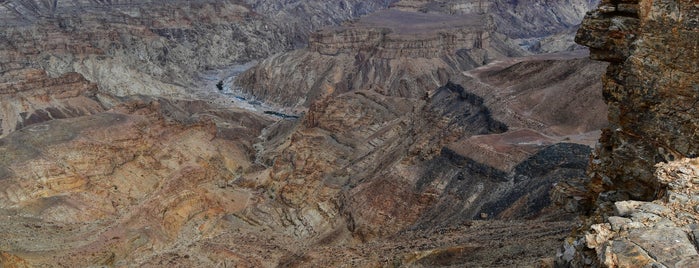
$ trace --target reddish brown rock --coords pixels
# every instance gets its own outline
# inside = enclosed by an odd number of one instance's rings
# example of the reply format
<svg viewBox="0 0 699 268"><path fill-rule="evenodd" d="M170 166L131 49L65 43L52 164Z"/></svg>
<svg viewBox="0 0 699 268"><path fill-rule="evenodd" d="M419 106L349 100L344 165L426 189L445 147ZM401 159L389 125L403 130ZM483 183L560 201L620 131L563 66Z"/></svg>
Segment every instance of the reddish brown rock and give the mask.
<svg viewBox="0 0 699 268"><path fill-rule="evenodd" d="M696 211L688 210L696 197L695 188L688 177L695 178L695 160L686 159L699 154L699 114L697 110L699 83L699 25L696 20L699 8L695 1L603 0L597 10L588 14L576 39L579 43L591 47L591 58L612 62L602 80L604 84L603 94L609 109L610 127L605 129L591 161L590 173L592 181L588 188L592 196L596 198L596 210L578 232L587 236L569 240L560 256L562 261L574 265L603 265L611 267L626 267L649 264L673 267L691 263L697 254L696 249L687 238L692 236L697 217ZM641 201L620 201L629 199Z"/></svg>
<svg viewBox="0 0 699 268"><path fill-rule="evenodd" d="M0 74L0 132L0 137L5 136L14 131L30 125L52 120L93 114L104 111L103 105L97 96L97 86L91 83L78 73L70 73L54 78L48 77L44 71L35 69L23 69Z"/></svg>

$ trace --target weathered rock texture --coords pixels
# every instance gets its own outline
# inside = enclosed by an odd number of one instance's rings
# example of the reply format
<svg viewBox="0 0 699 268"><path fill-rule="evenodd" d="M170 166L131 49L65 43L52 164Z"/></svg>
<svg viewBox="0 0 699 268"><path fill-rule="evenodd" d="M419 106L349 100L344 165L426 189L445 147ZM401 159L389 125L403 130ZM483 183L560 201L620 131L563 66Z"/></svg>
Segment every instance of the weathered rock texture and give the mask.
<svg viewBox="0 0 699 268"><path fill-rule="evenodd" d="M572 45L572 36L585 10L589 9L595 1L580 0L564 4L555 3L519 4L510 1L482 3L478 1L401 1L393 4L391 8L363 17L358 20L311 34L308 49L276 55L264 61L240 77L238 81L246 94L262 100L295 107L306 107L320 96L368 88L393 96L410 97L422 96L430 89L434 89L459 76L461 72L505 57L527 55L529 49L536 52L566 50ZM568 43L556 41L565 36ZM542 45L539 39L552 41ZM529 33L522 36L512 33ZM533 42L537 43L537 48L533 49ZM516 42L513 38L523 39Z"/></svg>
<svg viewBox="0 0 699 268"><path fill-rule="evenodd" d="M14 132L0 140L0 212L2 233L0 266L11 267L25 263L35 266L71 266L144 264L159 265L171 254L185 257L178 264L215 265L219 257L205 257L215 253L202 246L201 253L185 249L197 242L225 233L229 215L242 211L249 203L254 203L254 190L226 185L239 174L253 166L252 141L269 121L243 112L217 109L198 101L180 102L137 97L104 113L88 116L54 120L30 126ZM259 266L262 259L246 258L248 265Z"/></svg>
<svg viewBox="0 0 699 268"><path fill-rule="evenodd" d="M597 10L588 14L575 40L591 48L591 58L611 62L603 79L605 100L609 105L610 127L604 130L592 161L590 194L597 198L598 210L590 220L591 228L582 230L591 233L583 238L568 242L563 258L577 265L599 263L613 267L641 266L658 262L667 267L692 267L697 265L695 259L696 249L687 238L694 239L687 224L696 222L697 212L689 210L694 186L687 181L695 177L696 164L689 159L656 168L656 164L696 156L699 151L699 112L696 104L699 99L699 31L699 5L694 1L642 1L603 1ZM643 202L652 200L667 207L659 207ZM584 247L594 248L596 252L583 251ZM622 206L632 206L621 211ZM688 203L679 207L678 202Z"/></svg>
<svg viewBox="0 0 699 268"><path fill-rule="evenodd" d="M655 164L684 157L692 157L699 154L699 123L697 102L699 85L699 37L696 15L699 8L693 1L623 1L619 3L603 2L599 10L589 15L578 35L579 42L591 47L591 58L612 62L603 79L605 99L610 108L609 116L611 127L605 130L597 154L592 176L604 191L616 191L618 196L640 200L653 200L661 188L653 175Z"/></svg>
<svg viewBox="0 0 699 268"><path fill-rule="evenodd" d="M345 7L330 5L321 1L310 1L303 3L282 3L270 7L253 1L252 6L242 1L133 1L120 2L68 1L4 1L0 7L0 17L6 26L0 32L0 72L28 67L41 67L54 76L73 71L81 73L89 80L100 85L101 89L120 95L140 94L161 95L185 94L183 86L191 86L198 72L208 68L215 68L262 58L274 53L292 48L292 43L312 29L353 18L387 5L382 1L344 1ZM316 15L327 15L327 20L303 21ZM291 16L277 17L276 12L293 14L298 19L294 20ZM288 24L301 24L306 26L289 28Z"/></svg>
<svg viewBox="0 0 699 268"><path fill-rule="evenodd" d="M599 0L544 1L538 0L522 1L500 0L439 0L435 1L423 0L403 0L390 5L398 10L434 13L443 13L456 15L471 14L481 14L492 15L492 22L495 26L496 32L505 36L513 42L528 51L536 53L541 53L580 49L581 47L573 42L573 37L586 11L593 9L599 2Z"/></svg>
<svg viewBox="0 0 699 268"><path fill-rule="evenodd" d="M51 120L94 114L103 111L104 107L97 97L97 86L87 81L79 74L72 72L56 78L48 77L44 70L30 69L5 72L0 75L0 137L4 137L9 133L29 125Z"/></svg>
<svg viewBox="0 0 699 268"><path fill-rule="evenodd" d="M264 61L240 77L238 81L245 93L262 100L289 106L307 107L318 98L355 90L371 89L385 95L414 98L425 96L430 91L446 83L451 77L460 76L461 72L484 64L498 58L519 53L517 49L492 36L493 30L488 17L481 14L448 15L448 14L401 11L394 8L375 13L348 24L312 33L307 49L276 55Z"/></svg>
<svg viewBox="0 0 699 268"><path fill-rule="evenodd" d="M275 55L243 78L259 87L251 89L259 98L301 109L301 119L282 119L234 108L216 92L217 99L181 101L172 97L190 93L188 86L201 69L214 68L298 46L309 30L385 6L392 1L148 1L136 3L129 1L7 1L0 2L11 26L0 30L3 101L4 130L0 143L0 266L162 266L207 267L333 266L344 265L481 266L533 265L554 247L572 221L570 215L550 207L552 202L564 202L573 209L588 202L548 196L552 188L575 184L584 173L590 148L580 138L592 128L578 124L604 125L596 111L577 123L569 113L549 116L561 108L600 111L599 96L590 94L597 84L586 78L602 65L573 57L525 58L485 67L463 75L464 71L502 57L524 53L494 30L492 21L474 1L456 1L449 11L429 1L400 2L394 9L313 33L308 49ZM546 77L553 82L541 84L535 81Z"/></svg>
<svg viewBox="0 0 699 268"><path fill-rule="evenodd" d="M601 221L586 228L581 234L582 239L569 238L559 254L560 264L579 266L636 267L696 267L699 263L698 243L699 235L699 213L696 209L699 205L699 189L696 184L699 180L699 159L686 158L666 163L661 163L656 166L655 178L662 187L661 193L663 197L651 202L630 200L610 203L603 215L597 215ZM584 249L589 252L579 252Z"/></svg>

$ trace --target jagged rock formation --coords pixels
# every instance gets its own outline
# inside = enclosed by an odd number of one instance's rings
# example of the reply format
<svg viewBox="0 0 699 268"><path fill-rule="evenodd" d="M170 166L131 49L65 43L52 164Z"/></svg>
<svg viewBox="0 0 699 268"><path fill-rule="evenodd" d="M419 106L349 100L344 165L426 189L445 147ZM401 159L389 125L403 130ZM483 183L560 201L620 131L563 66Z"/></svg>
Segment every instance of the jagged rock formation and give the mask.
<svg viewBox="0 0 699 268"><path fill-rule="evenodd" d="M696 221L697 212L686 210L693 194L693 185L684 181L696 176L692 170L696 165L689 159L656 168L656 164L696 156L699 142L696 134L699 129L696 103L699 86L699 64L699 25L696 20L699 9L695 1L603 1L597 10L587 15L576 40L591 48L591 58L612 62L604 78L604 97L610 108L610 128L605 129L592 159L590 193L597 201L597 210L582 230L586 235L568 241L561 258L575 265L603 264L611 267L640 266L653 263L669 267L695 267L696 249L688 240L696 240L688 229L677 228ZM660 237L660 233L678 241L671 246ZM640 201L652 201L663 206ZM688 204L684 209L678 203Z"/></svg>
<svg viewBox="0 0 699 268"><path fill-rule="evenodd" d="M699 160L686 158L666 163L658 163L655 177L658 183L663 187L660 193L663 197L653 201L638 201L632 200L609 203L603 215L602 222L591 225L581 235L584 239L568 240L558 256L562 263L575 266L635 267L696 267L699 263L699 254L697 250L699 238L699 214L696 209L699 204L699 194L696 183L699 178ZM589 256L582 257L580 251L585 247Z"/></svg>
<svg viewBox="0 0 699 268"><path fill-rule="evenodd" d="M629 1L619 4L603 2L598 11L589 16L579 34L578 40L583 44L591 46L591 58L613 62L603 80L605 84L604 93L607 102L610 106L610 121L613 125L604 132L601 142L603 146L598 150L593 177L606 191L618 191L618 198L631 198L639 200L653 200L660 186L653 176L654 165L659 162L695 156L699 153L698 138L694 134L699 127L696 117L696 92L699 85L697 76L699 53L697 46L697 26L692 18L698 8L689 1L681 1L676 4L670 4L662 1L651 3ZM679 20L675 18L676 14L688 14ZM654 37L659 33L664 39L660 41Z"/></svg>

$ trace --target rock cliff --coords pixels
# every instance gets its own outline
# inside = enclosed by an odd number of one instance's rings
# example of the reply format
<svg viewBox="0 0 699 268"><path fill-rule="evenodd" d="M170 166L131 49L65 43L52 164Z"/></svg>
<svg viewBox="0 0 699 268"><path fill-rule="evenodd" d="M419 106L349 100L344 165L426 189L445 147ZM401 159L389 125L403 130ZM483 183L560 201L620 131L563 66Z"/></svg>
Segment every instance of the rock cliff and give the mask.
<svg viewBox="0 0 699 268"><path fill-rule="evenodd" d="M461 72L502 57L522 53L518 49L493 36L492 27L487 16L480 14L451 15L440 13L426 13L400 10L393 8L363 17L357 21L315 32L311 35L308 48L270 57L240 77L238 83L246 94L262 100L293 107L306 107L320 97L356 90L370 89L391 96L418 98L428 93L428 88L434 89L446 83L451 77L458 76Z"/></svg>
<svg viewBox="0 0 699 268"><path fill-rule="evenodd" d="M12 99L3 99L2 129L0 136L37 120L32 119L23 124L29 117L56 118L87 114L101 106L94 96L94 101L71 99L71 105L64 102L69 90L86 91L75 79L84 79L92 83L89 92L73 95L100 96L107 99L107 95L123 97L136 94L177 98L193 98L202 71L263 58L274 53L290 49L313 29L346 20L386 6L388 1L344 1L342 6L330 5L322 1L290 2L271 6L254 1L248 3L241 1L125 1L21 1L8 0L0 3L0 20L6 27L0 28L0 69L3 98L13 94ZM287 28L294 15L303 27ZM300 21L311 17L324 15L327 20ZM32 95L44 95L43 102L27 99ZM59 114L44 112L48 107L64 111ZM70 113L63 108L75 105ZM22 90L21 96L15 94L15 90ZM284 17L276 17L279 13L288 14ZM27 105L17 104L27 100Z"/></svg>
<svg viewBox="0 0 699 268"><path fill-rule="evenodd" d="M693 186L684 181L697 176L691 171L695 166L691 160L679 160L696 156L698 141L697 100L699 61L699 25L697 19L699 8L695 1L636 1L602 1L598 9L588 14L576 38L579 43L591 47L591 58L611 62L603 79L605 100L609 105L610 127L604 130L590 167L591 182L588 191L597 199L597 208L587 226L582 228L579 240L569 240L562 258L576 265L595 263L615 267L640 266L654 264L669 267L696 267L696 249L688 240L696 241L688 224L696 222L697 214L679 207L678 203L687 204L693 195ZM671 246L662 243L670 238L678 241ZM585 247L596 252L585 251Z"/></svg>
<svg viewBox="0 0 699 268"><path fill-rule="evenodd" d="M7 28L0 29L0 94L3 118L0 151L0 266L232 266L255 267L284 266L483 266L534 265L551 254L574 221L568 212L551 208L553 202L564 203L570 212L593 201L562 196L579 184L586 167L592 130L605 125L599 84L589 77L598 77L605 64L590 62L575 53L505 59L527 53L497 30L497 22L483 10L513 10L516 1L482 3L478 1L202 1L3 1L0 6ZM242 88L259 99L295 108L298 116L274 117L282 113L265 104L235 108L243 97L202 91L197 86L199 72L306 45L305 49L273 55L239 80L256 87ZM521 7L517 16L545 16L538 9ZM352 20L393 3L393 8ZM205 77L208 89L218 81ZM562 11L557 21L570 16ZM576 10L582 2L573 0Z"/></svg>
<svg viewBox="0 0 699 268"><path fill-rule="evenodd" d="M104 111L104 106L97 96L97 86L87 81L78 73L69 73L56 78L49 77L43 70L31 69L25 69L20 71L9 71L0 75L0 100L1 104L0 113L0 137L4 137L9 133L30 125L56 119L60 119L93 114Z"/></svg>
<svg viewBox="0 0 699 268"><path fill-rule="evenodd" d="M492 22L497 32L506 36L514 43L531 52L542 53L579 49L581 47L573 42L573 37L586 11L590 10L598 4L599 0L546 1L534 0L525 2L504 0L439 0L435 1L417 0L403 0L390 5L400 10L451 14L455 15L464 14L495 14Z"/></svg>

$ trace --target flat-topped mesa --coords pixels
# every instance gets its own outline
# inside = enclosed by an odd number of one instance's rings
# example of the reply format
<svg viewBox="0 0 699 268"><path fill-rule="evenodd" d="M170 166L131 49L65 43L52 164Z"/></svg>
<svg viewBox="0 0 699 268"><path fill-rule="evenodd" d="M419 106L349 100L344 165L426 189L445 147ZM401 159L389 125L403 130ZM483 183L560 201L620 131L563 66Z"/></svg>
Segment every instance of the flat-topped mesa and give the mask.
<svg viewBox="0 0 699 268"><path fill-rule="evenodd" d="M458 1L451 1L448 7L452 14L467 14L476 13L481 14L485 13L490 9L493 4L494 3L486 0L462 0Z"/></svg>
<svg viewBox="0 0 699 268"><path fill-rule="evenodd" d="M440 0L436 1L432 0L401 0L391 5L392 8L404 11L417 11L429 13L434 12L449 14L485 14L495 3L491 0Z"/></svg>
<svg viewBox="0 0 699 268"><path fill-rule="evenodd" d="M309 50L326 55L368 53L377 58L392 59L408 57L413 58L434 58L453 53L460 49L480 49L489 46L488 16L477 14L473 14L462 16L453 16L441 14L433 14L395 10L385 10L363 18L351 24L319 31L311 35L309 43Z"/></svg>
<svg viewBox="0 0 699 268"><path fill-rule="evenodd" d="M114 10L126 8L135 8L143 6L156 6L166 4L186 3L190 1L182 0L107 0L102 1L98 0L56 0L52 1L40 0L0 0L0 21L11 24L11 25L20 23L33 22L44 19L84 13L86 9L97 10ZM198 1L201 2L215 2L211 0Z"/></svg>

